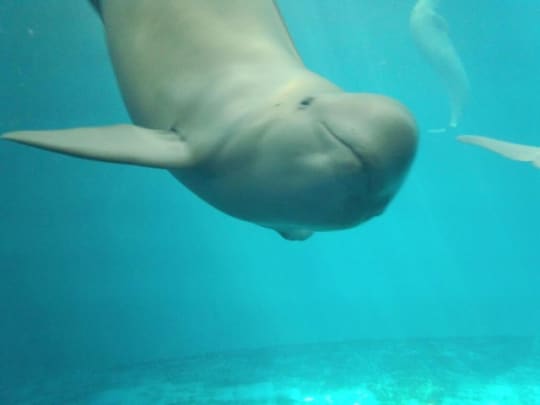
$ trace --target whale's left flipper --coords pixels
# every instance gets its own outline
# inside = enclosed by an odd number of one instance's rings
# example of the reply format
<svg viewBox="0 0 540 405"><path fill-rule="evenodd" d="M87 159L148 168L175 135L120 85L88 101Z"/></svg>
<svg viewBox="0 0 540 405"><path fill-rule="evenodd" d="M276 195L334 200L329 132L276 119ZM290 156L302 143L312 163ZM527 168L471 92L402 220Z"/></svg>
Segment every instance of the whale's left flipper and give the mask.
<svg viewBox="0 0 540 405"><path fill-rule="evenodd" d="M476 145L487 149L513 160L532 163L536 167L540 168L540 147L519 144L502 141L482 136L474 135L462 135L457 137L458 140L462 142Z"/></svg>
<svg viewBox="0 0 540 405"><path fill-rule="evenodd" d="M88 159L170 169L190 166L194 162L193 155L186 143L175 132L149 129L133 125L114 125L116 126L81 128L46 131L26 131L12 132L2 135L2 139L8 140L40 148Z"/></svg>

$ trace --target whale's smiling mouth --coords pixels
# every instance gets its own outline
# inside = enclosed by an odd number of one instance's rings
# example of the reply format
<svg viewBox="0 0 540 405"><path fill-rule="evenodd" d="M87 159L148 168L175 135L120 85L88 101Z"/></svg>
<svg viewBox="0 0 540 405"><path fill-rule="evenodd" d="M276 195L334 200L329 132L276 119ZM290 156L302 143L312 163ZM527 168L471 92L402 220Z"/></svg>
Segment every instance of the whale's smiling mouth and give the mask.
<svg viewBox="0 0 540 405"><path fill-rule="evenodd" d="M341 144L351 151L350 152L362 163L364 160L362 156L353 146L338 135L324 122L320 120L320 124L324 131L328 133L329 134Z"/></svg>

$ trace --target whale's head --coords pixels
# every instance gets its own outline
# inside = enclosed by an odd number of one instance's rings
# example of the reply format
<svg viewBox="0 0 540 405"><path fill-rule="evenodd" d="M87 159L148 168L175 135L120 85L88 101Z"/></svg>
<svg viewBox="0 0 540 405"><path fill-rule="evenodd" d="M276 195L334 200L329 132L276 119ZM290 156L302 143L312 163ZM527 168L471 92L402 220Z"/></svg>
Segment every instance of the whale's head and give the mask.
<svg viewBox="0 0 540 405"><path fill-rule="evenodd" d="M218 208L231 215L276 230L287 239L304 240L314 232L350 228L382 213L399 190L413 160L417 145L417 128L413 117L403 105L387 97L370 94L351 94L331 89L325 92L309 93L302 91L287 94L279 100L266 104L260 109L253 108L229 125L223 142L205 166L195 165L192 170L173 171L174 175L192 190ZM239 109L234 106L230 111L236 113Z"/></svg>
<svg viewBox="0 0 540 405"><path fill-rule="evenodd" d="M398 191L412 163L417 147L417 130L414 118L402 104L388 97L372 94L332 92L316 95L308 95L297 100L295 110L286 120L289 129L282 125L273 128L274 135L284 146L280 152L282 168L287 168L280 176L280 183L276 185L284 199L283 204L286 208L283 214L285 219L282 223L268 224L288 239L302 239L315 231L349 228L381 214Z"/></svg>

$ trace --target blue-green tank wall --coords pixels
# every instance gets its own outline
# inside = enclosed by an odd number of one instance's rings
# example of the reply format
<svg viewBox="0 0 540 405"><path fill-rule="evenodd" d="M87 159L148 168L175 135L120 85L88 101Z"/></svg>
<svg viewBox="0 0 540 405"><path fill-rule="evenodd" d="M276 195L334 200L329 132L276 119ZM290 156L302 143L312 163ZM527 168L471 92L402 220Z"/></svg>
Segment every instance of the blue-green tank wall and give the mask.
<svg viewBox="0 0 540 405"><path fill-rule="evenodd" d="M305 342L389 337L537 335L540 327L540 171L455 141L455 133L432 135L427 130L445 125L449 116L445 89L414 46L408 30L408 15L414 1L372 0L280 0L282 12L306 65L350 91L381 92L400 99L414 112L421 130L419 154L404 188L383 216L352 230L317 235L302 244L285 241L272 232L223 215L190 193L164 171L85 161L4 142L0 143L0 369L11 375L29 370L104 367L203 352ZM0 2L0 131L110 124L128 121L107 56L101 23L87 2L67 0L4 0ZM441 7L471 80L471 97L459 130L540 145L539 92L540 7L536 1L455 0Z"/></svg>

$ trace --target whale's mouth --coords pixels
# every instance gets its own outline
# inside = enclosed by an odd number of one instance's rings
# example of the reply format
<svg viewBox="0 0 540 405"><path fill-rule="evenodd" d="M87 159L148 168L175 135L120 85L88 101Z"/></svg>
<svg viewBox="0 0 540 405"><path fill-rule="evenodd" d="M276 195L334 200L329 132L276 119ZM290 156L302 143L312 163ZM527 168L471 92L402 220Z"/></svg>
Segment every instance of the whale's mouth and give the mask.
<svg viewBox="0 0 540 405"><path fill-rule="evenodd" d="M362 156L351 144L346 141L341 137L334 132L327 124L322 121L320 121L320 125L322 126L323 130L329 134L341 144L344 146L362 163L364 162L364 158Z"/></svg>
<svg viewBox="0 0 540 405"><path fill-rule="evenodd" d="M372 160L366 157L366 154L361 152L331 129L329 125L321 121L320 124L324 131L334 138L338 142L350 151L350 152L359 162L362 168L362 172L364 175L366 189L365 190L370 196L366 202L369 200L370 209L366 213L364 220L371 218L371 217L381 215L391 199L391 197L385 196L378 196L373 175L373 169Z"/></svg>

